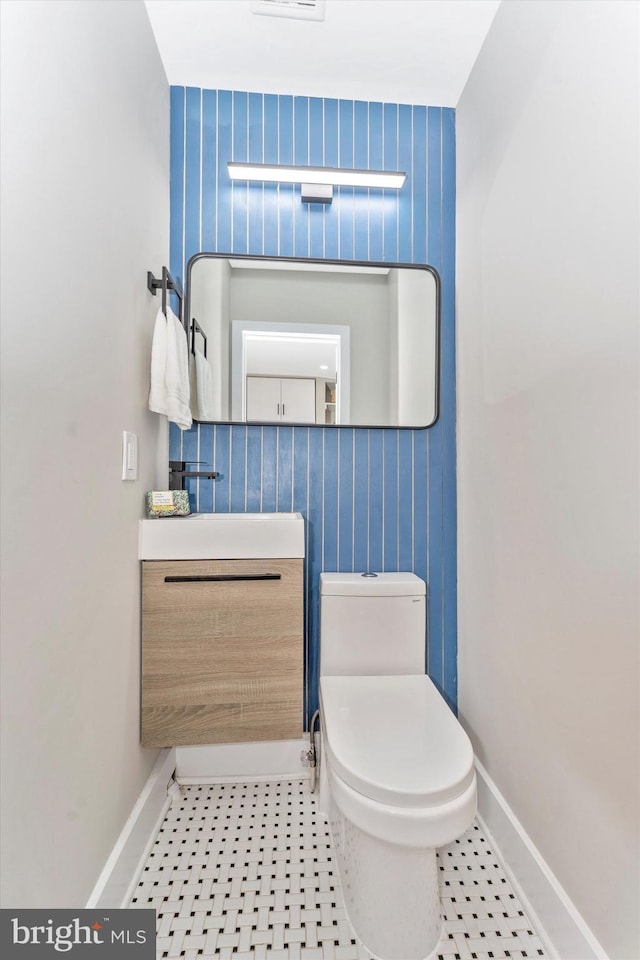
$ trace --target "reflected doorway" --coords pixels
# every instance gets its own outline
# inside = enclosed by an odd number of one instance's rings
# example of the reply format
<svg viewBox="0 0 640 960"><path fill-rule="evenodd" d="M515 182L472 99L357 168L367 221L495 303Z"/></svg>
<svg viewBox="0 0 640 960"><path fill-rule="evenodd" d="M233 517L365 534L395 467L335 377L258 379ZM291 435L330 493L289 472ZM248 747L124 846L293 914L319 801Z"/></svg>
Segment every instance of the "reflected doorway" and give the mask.
<svg viewBox="0 0 640 960"><path fill-rule="evenodd" d="M349 423L349 327L306 324L275 324L256 322L233 322L232 327L232 418L248 422L328 424Z"/></svg>

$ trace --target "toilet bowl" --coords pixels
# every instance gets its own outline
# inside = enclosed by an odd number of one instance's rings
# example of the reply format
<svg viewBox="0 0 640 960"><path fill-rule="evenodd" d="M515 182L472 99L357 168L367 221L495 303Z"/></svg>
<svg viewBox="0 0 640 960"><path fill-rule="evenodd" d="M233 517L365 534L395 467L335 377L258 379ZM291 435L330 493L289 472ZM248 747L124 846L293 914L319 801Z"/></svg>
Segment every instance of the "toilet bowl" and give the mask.
<svg viewBox="0 0 640 960"><path fill-rule="evenodd" d="M381 960L423 960L433 955L442 931L435 849L459 837L471 825L476 811L476 783L471 742L429 677L424 674L424 583L412 574L381 574L377 584L363 586L357 575L322 575L321 580L321 663L320 692L321 738L320 806L330 822L346 906L353 928L366 947ZM364 658L386 672L366 673ZM349 616L343 632L338 624L339 615ZM370 604L385 597L386 603ZM421 600L421 617L416 615Z"/></svg>

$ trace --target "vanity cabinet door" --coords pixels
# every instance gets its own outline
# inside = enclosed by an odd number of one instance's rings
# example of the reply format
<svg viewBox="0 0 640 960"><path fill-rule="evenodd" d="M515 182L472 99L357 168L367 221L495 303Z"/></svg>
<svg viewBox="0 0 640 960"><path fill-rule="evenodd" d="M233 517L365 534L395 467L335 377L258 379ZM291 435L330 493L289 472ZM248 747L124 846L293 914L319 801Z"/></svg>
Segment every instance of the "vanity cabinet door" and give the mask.
<svg viewBox="0 0 640 960"><path fill-rule="evenodd" d="M280 560L190 561L143 561L142 686L142 743L145 747L301 738L303 730L302 560Z"/></svg>

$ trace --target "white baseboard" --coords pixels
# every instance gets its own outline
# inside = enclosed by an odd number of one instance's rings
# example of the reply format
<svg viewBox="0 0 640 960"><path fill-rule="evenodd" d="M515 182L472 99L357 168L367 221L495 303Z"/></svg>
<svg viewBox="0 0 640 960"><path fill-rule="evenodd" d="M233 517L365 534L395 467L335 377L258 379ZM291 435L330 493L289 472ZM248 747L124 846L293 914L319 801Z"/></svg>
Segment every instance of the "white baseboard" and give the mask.
<svg viewBox="0 0 640 960"><path fill-rule="evenodd" d="M110 855L86 904L87 908L102 907L127 907L171 800L166 790L173 775L181 783L208 783L244 780L299 779L308 777L308 769L303 766L299 754L309 746L307 738L303 740L182 747L162 751ZM597 940L481 763L476 760L478 780L478 818L507 876L541 938L552 960L608 960L607 954Z"/></svg>
<svg viewBox="0 0 640 960"><path fill-rule="evenodd" d="M478 780L478 821L488 837L505 873L542 940L552 960L608 960L607 955L593 934L489 775L480 762L476 760Z"/></svg>
<svg viewBox="0 0 640 960"><path fill-rule="evenodd" d="M223 782L228 780L267 779L297 779L308 776L308 768L304 767L300 754L309 749L309 739L298 740L221 744L176 747L176 778L181 784Z"/></svg>
<svg viewBox="0 0 640 960"><path fill-rule="evenodd" d="M134 889L170 803L167 788L175 769L175 749L162 750L150 775L132 810L87 902L86 907L122 908L128 906Z"/></svg>

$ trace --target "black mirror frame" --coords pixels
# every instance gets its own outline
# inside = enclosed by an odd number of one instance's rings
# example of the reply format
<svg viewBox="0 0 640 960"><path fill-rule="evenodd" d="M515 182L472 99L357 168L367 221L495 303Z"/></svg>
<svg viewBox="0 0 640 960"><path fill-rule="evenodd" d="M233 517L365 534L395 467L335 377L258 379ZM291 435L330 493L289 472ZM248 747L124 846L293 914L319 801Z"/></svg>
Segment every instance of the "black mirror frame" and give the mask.
<svg viewBox="0 0 640 960"><path fill-rule="evenodd" d="M402 426L398 425L342 424L303 424L287 423L287 426L317 427L321 429L372 429L417 430L430 429L438 422L440 411L441 352L441 280L438 271L430 265L384 261L364 261L322 258L308 258L212 252L201 252L192 256L187 262L185 289L184 324L188 334L190 322L191 302L191 278L193 266L202 259L222 259L272 261L294 263L317 264L326 264L351 267L374 267L388 269L415 269L429 272L433 276L436 290L435 333L436 337L435 350L435 392L434 417L430 424ZM194 423L215 423L242 426L248 425L243 421L226 420L204 421L194 420ZM259 426L282 426L282 422L261 422Z"/></svg>

